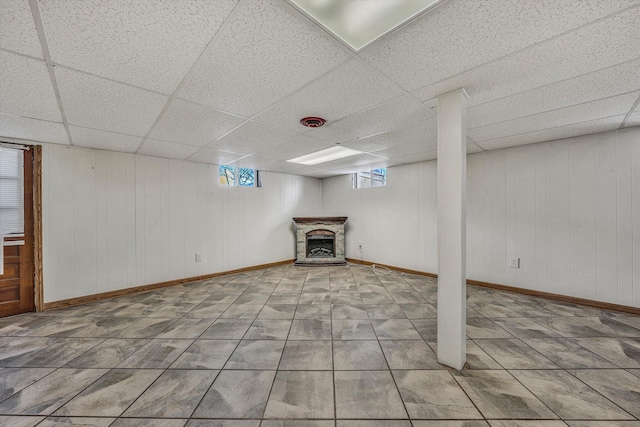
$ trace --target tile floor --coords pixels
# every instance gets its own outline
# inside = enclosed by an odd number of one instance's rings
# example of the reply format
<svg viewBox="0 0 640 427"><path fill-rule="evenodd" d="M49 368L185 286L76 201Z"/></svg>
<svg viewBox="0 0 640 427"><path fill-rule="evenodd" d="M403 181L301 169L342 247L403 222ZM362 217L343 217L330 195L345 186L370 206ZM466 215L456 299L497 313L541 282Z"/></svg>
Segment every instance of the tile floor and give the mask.
<svg viewBox="0 0 640 427"><path fill-rule="evenodd" d="M468 366L461 372L447 369L436 361L436 284L433 279L352 265L345 267L308 268L284 266L238 274L64 309L0 319L0 423L1 427L77 425L103 426L382 427L507 427L570 427L640 426L640 317L468 286Z"/></svg>

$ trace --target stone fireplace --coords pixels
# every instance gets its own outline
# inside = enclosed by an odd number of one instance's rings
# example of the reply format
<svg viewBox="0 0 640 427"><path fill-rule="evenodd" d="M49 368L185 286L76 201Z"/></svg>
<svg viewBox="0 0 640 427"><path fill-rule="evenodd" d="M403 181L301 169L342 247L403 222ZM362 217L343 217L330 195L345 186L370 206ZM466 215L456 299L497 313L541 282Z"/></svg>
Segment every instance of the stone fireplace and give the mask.
<svg viewBox="0 0 640 427"><path fill-rule="evenodd" d="M311 266L328 265L346 265L345 255L344 232L344 223L348 217L300 217L292 219L295 223L296 241L296 260L295 265Z"/></svg>

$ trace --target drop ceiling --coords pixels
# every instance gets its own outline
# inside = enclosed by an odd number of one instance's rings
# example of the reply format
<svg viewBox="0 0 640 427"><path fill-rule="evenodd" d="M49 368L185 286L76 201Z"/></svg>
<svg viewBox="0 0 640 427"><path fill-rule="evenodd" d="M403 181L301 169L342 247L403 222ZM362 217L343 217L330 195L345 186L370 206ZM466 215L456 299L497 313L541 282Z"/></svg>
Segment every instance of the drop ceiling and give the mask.
<svg viewBox="0 0 640 427"><path fill-rule="evenodd" d="M0 138L64 144L217 164L228 164L321 178L360 170L432 159L436 158L436 96L464 86L470 95L468 113L468 152L479 152L640 125L640 0L448 1L356 53L284 0L64 0L0 0ZM357 155L313 166L291 164L285 160L337 145L363 152ZM327 125L311 130L298 123L305 116L318 116L327 119Z"/></svg>

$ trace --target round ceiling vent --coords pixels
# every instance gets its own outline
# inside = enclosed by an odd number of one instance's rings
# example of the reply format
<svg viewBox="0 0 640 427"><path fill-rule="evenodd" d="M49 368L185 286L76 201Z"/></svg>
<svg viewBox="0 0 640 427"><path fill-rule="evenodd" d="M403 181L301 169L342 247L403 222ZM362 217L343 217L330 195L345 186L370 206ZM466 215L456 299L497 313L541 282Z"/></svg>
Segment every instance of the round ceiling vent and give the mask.
<svg viewBox="0 0 640 427"><path fill-rule="evenodd" d="M318 117L305 117L300 120L301 124L307 127L314 128L320 127L326 123L326 120L322 118Z"/></svg>

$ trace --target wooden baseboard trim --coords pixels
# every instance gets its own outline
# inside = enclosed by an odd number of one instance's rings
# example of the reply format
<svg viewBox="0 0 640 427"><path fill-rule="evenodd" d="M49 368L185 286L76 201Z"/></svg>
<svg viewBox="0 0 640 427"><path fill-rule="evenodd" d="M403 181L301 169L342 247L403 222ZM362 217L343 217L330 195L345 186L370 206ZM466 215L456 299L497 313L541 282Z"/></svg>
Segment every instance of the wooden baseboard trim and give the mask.
<svg viewBox="0 0 640 427"><path fill-rule="evenodd" d="M347 261L351 263L364 265L369 266L377 266L392 270L406 273L419 275L437 278L437 274L426 272L408 269L400 267L392 266L384 264L371 262L358 259L346 258Z"/></svg>
<svg viewBox="0 0 640 427"><path fill-rule="evenodd" d="M583 305L601 309L626 313L640 315L640 308L617 304L604 302L581 298L541 291L519 288L511 286L482 281L471 279L467 279L467 284L479 286L503 291L533 296L543 298L550 300ZM396 271L437 278L437 274L413 270L355 259L347 258L347 261L356 264L381 266Z"/></svg>
<svg viewBox="0 0 640 427"><path fill-rule="evenodd" d="M296 260L290 259L271 263L258 265L227 271L197 276L140 286L113 291L79 297L56 301L44 303L44 311L79 305L115 297L145 292L161 288L183 284L228 275L283 265L292 264Z"/></svg>
<svg viewBox="0 0 640 427"><path fill-rule="evenodd" d="M466 283L474 285L499 290L533 296L547 299L557 301L588 306L606 310L622 312L636 315L640 315L640 308L617 304L598 301L582 298L569 296L542 291L525 289L504 285L470 279L468 279Z"/></svg>

